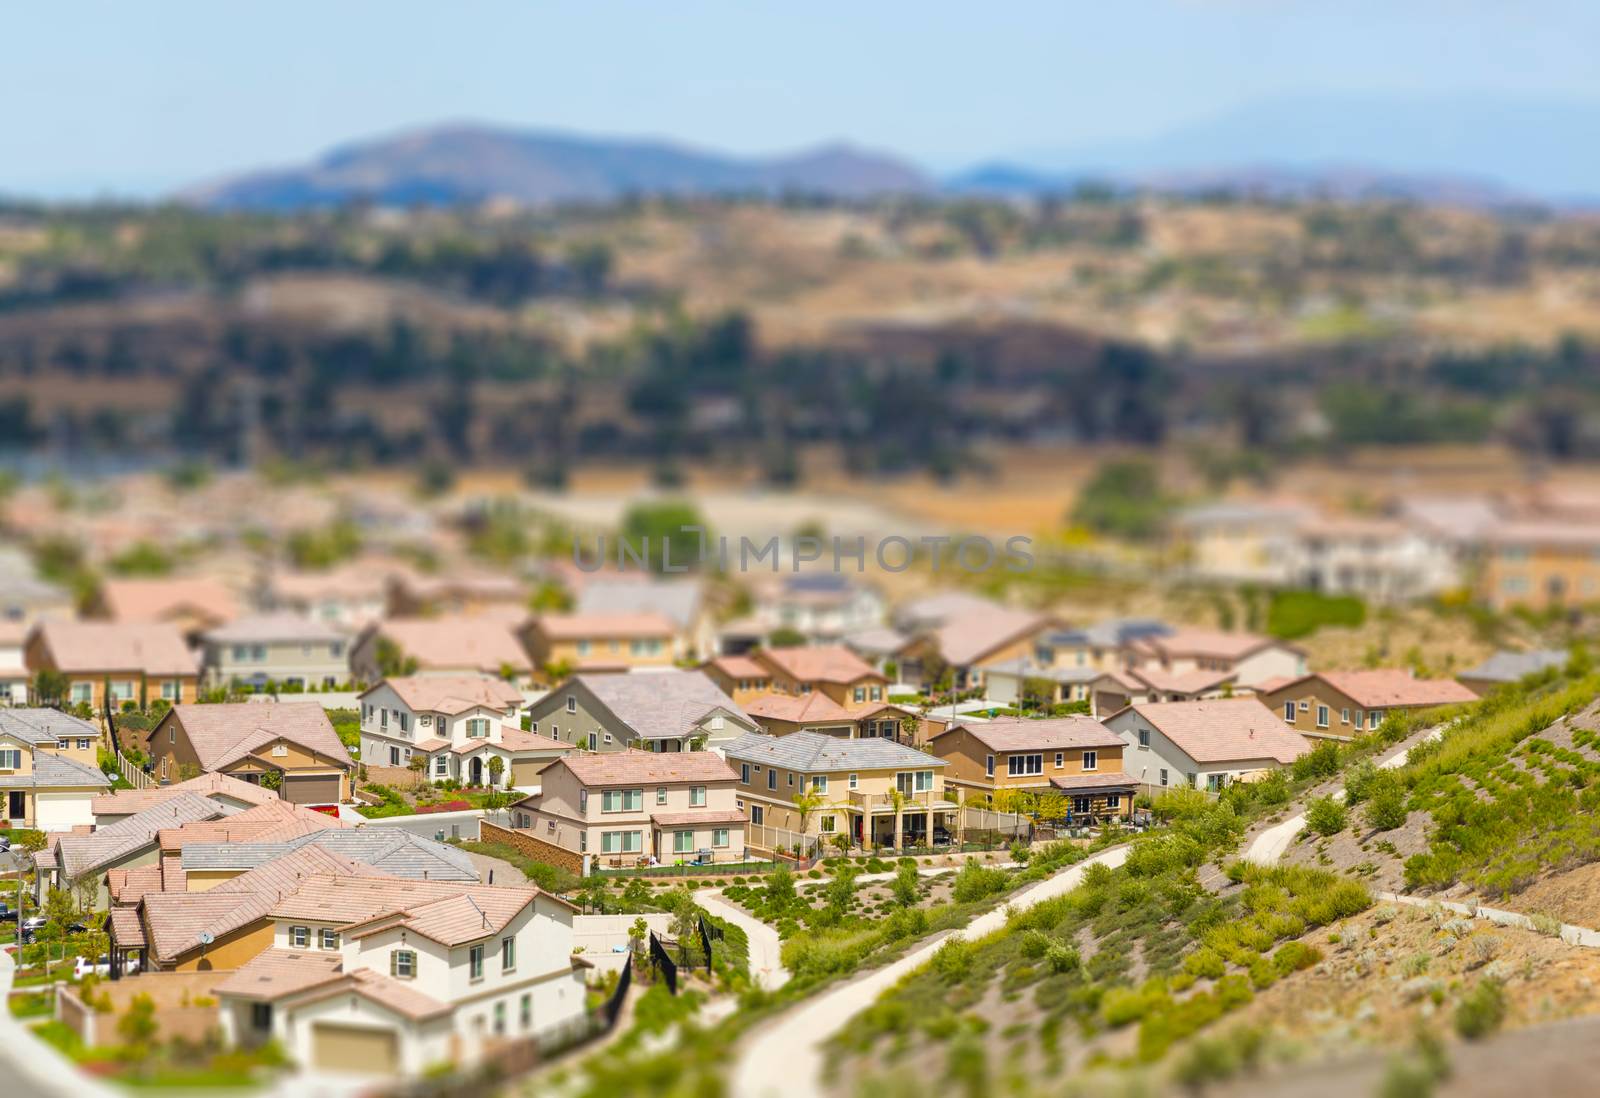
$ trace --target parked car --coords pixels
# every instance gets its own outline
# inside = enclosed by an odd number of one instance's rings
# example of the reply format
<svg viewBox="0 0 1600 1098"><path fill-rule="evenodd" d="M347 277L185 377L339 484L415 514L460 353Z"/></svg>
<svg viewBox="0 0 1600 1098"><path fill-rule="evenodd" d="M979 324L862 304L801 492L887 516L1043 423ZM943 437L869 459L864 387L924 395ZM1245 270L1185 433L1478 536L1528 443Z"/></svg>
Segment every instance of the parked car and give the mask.
<svg viewBox="0 0 1600 1098"><path fill-rule="evenodd" d="M10 908L9 904L0 902L0 922L13 921L18 921L20 914L20 910Z"/></svg>
<svg viewBox="0 0 1600 1098"><path fill-rule="evenodd" d="M11 844L11 840L9 836L0 833L0 852L5 852L10 850Z"/></svg>
<svg viewBox="0 0 1600 1098"><path fill-rule="evenodd" d="M74 979L81 979L91 974L102 976L109 976L110 972L109 957L102 961L92 961L82 956L77 956L75 960L74 971Z"/></svg>
<svg viewBox="0 0 1600 1098"><path fill-rule="evenodd" d="M21 927L22 931L31 935L48 925L49 919L41 915L35 915L29 917L22 922Z"/></svg>

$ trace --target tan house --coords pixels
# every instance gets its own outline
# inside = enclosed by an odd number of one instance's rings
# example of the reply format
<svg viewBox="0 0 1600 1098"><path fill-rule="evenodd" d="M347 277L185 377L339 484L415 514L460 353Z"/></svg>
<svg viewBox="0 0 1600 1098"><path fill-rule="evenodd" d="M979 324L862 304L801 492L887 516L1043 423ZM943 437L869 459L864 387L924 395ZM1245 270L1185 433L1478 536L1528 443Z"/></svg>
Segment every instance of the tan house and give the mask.
<svg viewBox="0 0 1600 1098"><path fill-rule="evenodd" d="M556 762L541 774L541 792L512 806L513 823L549 860L581 871L592 865L617 868L655 862L736 862L744 860L745 816L736 803L736 773L714 752L659 753L629 750L604 754L569 755Z"/></svg>
<svg viewBox="0 0 1600 1098"><path fill-rule="evenodd" d="M669 668L673 666L676 628L672 621L659 613L540 614L528 620L522 628L521 639L536 671L547 674L550 667L564 667L583 672L626 671L642 668Z"/></svg>
<svg viewBox="0 0 1600 1098"><path fill-rule="evenodd" d="M1477 586L1479 598L1497 612L1518 607L1540 611L1553 608L1580 606L1600 601L1600 525L1591 518L1586 521L1525 520L1503 523L1489 530Z"/></svg>
<svg viewBox="0 0 1600 1098"><path fill-rule="evenodd" d="M1236 678L1232 673L1199 669L1180 672L1168 671L1159 667L1146 667L1101 673L1089 683L1090 715L1100 719L1133 704L1195 701L1251 694L1250 689L1236 688Z"/></svg>
<svg viewBox="0 0 1600 1098"><path fill-rule="evenodd" d="M485 675L504 677L521 684L531 681L534 669L510 621L491 614L471 616L392 619L369 626L356 639L350 651L351 676L358 682L375 683L388 676L403 674L464 676Z"/></svg>
<svg viewBox="0 0 1600 1098"><path fill-rule="evenodd" d="M198 681L197 663L176 626L167 623L141 624L47 621L36 626L25 645L25 661L32 675L47 670L61 673L67 680L66 702L87 705L98 713L109 703L114 710L131 701L143 709L158 698L175 704L195 701Z"/></svg>
<svg viewBox="0 0 1600 1098"><path fill-rule="evenodd" d="M1163 633L1150 633L1130 641L1126 647L1126 667L1131 670L1183 675L1205 672L1228 677L1238 687L1254 687L1261 682L1305 673L1305 657L1300 650L1275 638L1249 633L1182 627Z"/></svg>
<svg viewBox="0 0 1600 1098"><path fill-rule="evenodd" d="M528 593L523 583L512 576L490 572L456 570L438 575L424 575L409 569L394 569L388 576L388 615L397 618L434 615L475 616L486 614L520 616L527 603Z"/></svg>
<svg viewBox="0 0 1600 1098"><path fill-rule="evenodd" d="M981 605L961 610L937 626L916 635L896 654L900 680L931 687L946 669L951 673L951 681L956 690L983 688L986 684L984 668L993 665L1017 664L1032 657L1041 637L1059 628L1059 622L1051 616L994 605Z"/></svg>
<svg viewBox="0 0 1600 1098"><path fill-rule="evenodd" d="M744 705L745 710L765 732L775 735L785 735L800 731L816 731L847 738L881 738L904 740L909 738L904 731L907 721L920 727L919 718L909 710L881 702L850 709L821 691L802 695L770 694L758 696Z"/></svg>
<svg viewBox="0 0 1600 1098"><path fill-rule="evenodd" d="M884 702L887 684L885 676L850 649L841 645L762 649L751 654L750 658L771 669L771 688L778 693L797 697L819 692L846 709L858 709Z"/></svg>
<svg viewBox="0 0 1600 1098"><path fill-rule="evenodd" d="M1123 772L1146 787L1185 786L1218 790L1237 779L1249 780L1266 771L1291 763L1311 749L1306 738L1288 727L1256 697L1136 704L1103 718L1102 723L1124 740Z"/></svg>
<svg viewBox="0 0 1600 1098"><path fill-rule="evenodd" d="M4 709L0 711L0 818L12 827L64 832L94 824L93 801L110 787L111 781L97 766L97 751L102 741L98 727L53 709Z"/></svg>
<svg viewBox="0 0 1600 1098"><path fill-rule="evenodd" d="M260 690L272 684L294 688L331 689L349 680L349 638L341 629L315 620L282 612L238 619L203 634L201 645L202 674L209 687L231 686Z"/></svg>
<svg viewBox="0 0 1600 1098"><path fill-rule="evenodd" d="M1417 679L1409 670L1377 669L1345 672L1318 672L1285 682L1264 684L1262 699L1275 712L1281 714L1283 721L1306 735L1346 737L1377 728L1390 711L1425 709L1474 701L1478 696L1467 686L1453 680Z"/></svg>
<svg viewBox="0 0 1600 1098"><path fill-rule="evenodd" d="M773 693L774 671L770 666L748 655L723 655L707 661L700 670L725 693L741 705L757 697Z"/></svg>
<svg viewBox="0 0 1600 1098"><path fill-rule="evenodd" d="M157 776L164 781L178 781L187 772L220 772L253 784L276 783L283 800L300 805L336 805L350 798L353 763L319 702L244 703L174 706L146 735L146 750Z"/></svg>
<svg viewBox="0 0 1600 1098"><path fill-rule="evenodd" d="M738 792L749 821L751 846L784 846L809 838L833 843L841 833L855 846L894 847L940 841L956 832L959 806L947 797L943 779L948 761L882 738L843 739L816 732L800 732L780 737L751 733L723 749L729 763L738 769ZM795 798L808 796L816 803L804 810Z"/></svg>
<svg viewBox="0 0 1600 1098"><path fill-rule="evenodd" d="M196 640L201 633L221 626L241 615L243 608L236 594L224 584L212 578L162 578L108 579L103 581L90 604L88 616L125 624L146 624L161 623L173 625L188 640Z"/></svg>
<svg viewBox="0 0 1600 1098"><path fill-rule="evenodd" d="M1064 798L1065 815L1128 816L1138 782L1122 772L1123 739L1092 718L1082 715L1042 720L1001 720L955 724L929 742L931 751L949 764L945 777L947 785L959 787L971 795L991 797L1003 790L1022 790L1037 794L1053 794Z"/></svg>

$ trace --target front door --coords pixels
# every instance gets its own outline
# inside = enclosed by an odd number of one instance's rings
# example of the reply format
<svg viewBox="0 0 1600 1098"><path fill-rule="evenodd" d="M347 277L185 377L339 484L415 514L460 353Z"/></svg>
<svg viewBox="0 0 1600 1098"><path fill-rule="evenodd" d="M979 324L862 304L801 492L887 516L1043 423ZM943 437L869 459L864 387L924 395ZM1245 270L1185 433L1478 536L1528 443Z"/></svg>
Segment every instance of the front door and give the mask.
<svg viewBox="0 0 1600 1098"><path fill-rule="evenodd" d="M26 804L25 793L18 791L10 791L8 798L8 819L21 821L26 818Z"/></svg>
<svg viewBox="0 0 1600 1098"><path fill-rule="evenodd" d="M481 757L475 757L471 760L470 769L470 784L475 787L481 786L483 778L483 765Z"/></svg>

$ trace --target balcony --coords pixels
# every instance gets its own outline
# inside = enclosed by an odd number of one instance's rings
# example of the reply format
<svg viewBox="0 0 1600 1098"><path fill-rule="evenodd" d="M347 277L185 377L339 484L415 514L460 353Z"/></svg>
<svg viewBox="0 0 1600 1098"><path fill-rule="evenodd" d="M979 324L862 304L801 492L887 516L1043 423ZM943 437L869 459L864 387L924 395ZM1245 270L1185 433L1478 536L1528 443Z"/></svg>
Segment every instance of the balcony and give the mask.
<svg viewBox="0 0 1600 1098"><path fill-rule="evenodd" d="M932 810L939 811L954 810L958 807L956 803L947 799L944 790L937 788L902 795L902 810L907 812ZM868 793L852 790L848 795L848 807L867 814L893 814L895 804L888 793Z"/></svg>

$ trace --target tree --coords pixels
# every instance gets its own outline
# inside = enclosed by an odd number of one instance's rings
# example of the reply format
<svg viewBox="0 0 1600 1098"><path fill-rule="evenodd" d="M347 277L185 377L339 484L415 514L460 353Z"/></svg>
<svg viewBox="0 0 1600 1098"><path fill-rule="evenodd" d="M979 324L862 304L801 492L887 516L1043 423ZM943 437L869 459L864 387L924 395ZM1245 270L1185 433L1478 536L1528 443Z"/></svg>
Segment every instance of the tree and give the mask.
<svg viewBox="0 0 1600 1098"><path fill-rule="evenodd" d="M68 928L78 913L73 895L66 889L51 887L46 894L43 910L48 921L47 930L52 940L64 943L69 932Z"/></svg>
<svg viewBox="0 0 1600 1098"><path fill-rule="evenodd" d="M376 661L381 675L386 678L409 676L416 672L418 663L416 659L405 654L399 646L391 638L380 636L377 641L375 651Z"/></svg>
<svg viewBox="0 0 1600 1098"><path fill-rule="evenodd" d="M261 784L263 788L274 791L280 790L282 786L284 777L283 771L276 769L268 769L261 774Z"/></svg>
<svg viewBox="0 0 1600 1098"><path fill-rule="evenodd" d="M643 945L649 933L649 927L646 920L640 915L630 926L628 932L631 951L636 955L642 953Z"/></svg>
<svg viewBox="0 0 1600 1098"><path fill-rule="evenodd" d="M903 907L911 907L917 903L920 895L920 878L914 861L907 860L898 866L895 877L891 885L891 891L895 901Z"/></svg>
<svg viewBox="0 0 1600 1098"><path fill-rule="evenodd" d="M64 700L70 687L70 682L65 673L53 669L45 668L38 671L34 676L33 687L35 698L43 705L57 705Z"/></svg>
<svg viewBox="0 0 1600 1098"><path fill-rule="evenodd" d="M488 770L490 777L490 784L497 787L501 784L500 779L505 770L505 764L504 759L499 756L491 756L488 762Z"/></svg>
<svg viewBox="0 0 1600 1098"><path fill-rule="evenodd" d="M780 626L768 635L767 640L769 647L776 648L787 648L802 647L806 645L807 639L804 634L789 626Z"/></svg>
<svg viewBox="0 0 1600 1098"><path fill-rule="evenodd" d="M1325 796L1312 799L1307 807L1306 818L1308 826L1317 833L1324 836L1331 836L1343 830L1346 824L1346 808L1342 802L1330 796Z"/></svg>
<svg viewBox="0 0 1600 1098"><path fill-rule="evenodd" d="M1160 532L1173 503L1163 490L1156 465L1146 459L1110 461L1101 466L1090 480L1080 491L1068 517L1071 523L1108 536L1133 540L1148 540Z"/></svg>
<svg viewBox="0 0 1600 1098"><path fill-rule="evenodd" d="M661 572L670 564L674 571L697 565L703 538L708 543L711 539L709 528L695 506L685 501L665 501L633 504L624 515L620 533L623 542L640 556L652 570Z"/></svg>
<svg viewBox="0 0 1600 1098"><path fill-rule="evenodd" d="M1376 831L1386 831L1393 830L1403 825L1407 818L1406 800L1404 791L1397 781L1380 786L1367 803L1365 814L1366 823Z"/></svg>
<svg viewBox="0 0 1600 1098"><path fill-rule="evenodd" d="M159 1028L153 1000L148 993L139 993L133 997L122 1017L118 1019L116 1028L119 1035L139 1059L144 1059L149 1053Z"/></svg>
<svg viewBox="0 0 1600 1098"><path fill-rule="evenodd" d="M552 684L557 684L563 682L572 676L575 670L574 664L569 660L564 658L551 661L545 664L543 670L548 681Z"/></svg>
<svg viewBox="0 0 1600 1098"><path fill-rule="evenodd" d="M798 793L792 798L792 802L799 816L799 830L802 835L806 832L807 822L812 813L825 805L826 801L825 797L813 787Z"/></svg>

